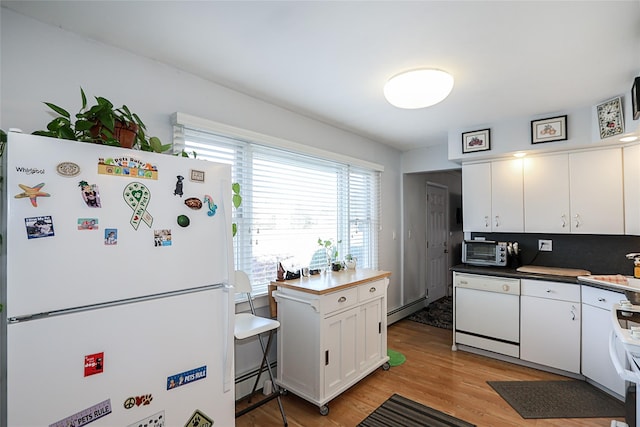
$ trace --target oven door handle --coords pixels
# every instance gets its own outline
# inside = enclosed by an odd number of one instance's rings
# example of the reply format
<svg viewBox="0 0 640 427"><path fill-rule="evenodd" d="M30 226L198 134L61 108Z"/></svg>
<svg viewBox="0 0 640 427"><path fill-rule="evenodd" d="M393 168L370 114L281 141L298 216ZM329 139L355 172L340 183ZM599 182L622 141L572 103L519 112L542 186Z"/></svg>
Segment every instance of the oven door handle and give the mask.
<svg viewBox="0 0 640 427"><path fill-rule="evenodd" d="M616 340L616 336L615 331L612 330L610 334L609 345L609 352L610 358L619 376L623 379L630 382L637 383L639 379L637 375L633 371L623 368L623 367L618 357L616 348L615 344Z"/></svg>

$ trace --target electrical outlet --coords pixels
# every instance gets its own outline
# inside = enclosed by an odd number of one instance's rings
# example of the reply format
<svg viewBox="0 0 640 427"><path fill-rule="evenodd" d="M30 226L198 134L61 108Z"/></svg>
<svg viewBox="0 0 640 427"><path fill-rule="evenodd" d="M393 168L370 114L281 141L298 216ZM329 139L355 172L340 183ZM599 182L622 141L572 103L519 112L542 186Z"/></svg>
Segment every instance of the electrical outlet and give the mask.
<svg viewBox="0 0 640 427"><path fill-rule="evenodd" d="M551 252L552 250L552 240L547 240L539 239L538 244L538 250L541 251L547 251Z"/></svg>

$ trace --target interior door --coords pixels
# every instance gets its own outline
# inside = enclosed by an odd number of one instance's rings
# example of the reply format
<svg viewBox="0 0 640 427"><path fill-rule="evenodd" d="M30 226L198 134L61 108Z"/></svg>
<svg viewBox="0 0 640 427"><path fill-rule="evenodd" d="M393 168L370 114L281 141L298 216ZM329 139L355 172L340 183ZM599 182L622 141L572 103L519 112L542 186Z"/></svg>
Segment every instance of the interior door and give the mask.
<svg viewBox="0 0 640 427"><path fill-rule="evenodd" d="M442 185L431 183L427 183L427 202L426 251L426 263L427 267L426 276L427 280L426 287L429 302L435 301L445 296L447 292L448 278L448 232L449 228L448 219L448 187Z"/></svg>

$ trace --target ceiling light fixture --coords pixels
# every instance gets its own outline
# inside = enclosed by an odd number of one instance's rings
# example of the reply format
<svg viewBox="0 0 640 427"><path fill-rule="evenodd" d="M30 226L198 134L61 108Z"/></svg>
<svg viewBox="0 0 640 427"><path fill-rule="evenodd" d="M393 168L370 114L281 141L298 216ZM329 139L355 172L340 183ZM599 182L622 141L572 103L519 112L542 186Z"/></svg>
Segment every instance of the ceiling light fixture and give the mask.
<svg viewBox="0 0 640 427"><path fill-rule="evenodd" d="M640 138L637 136L627 136L619 139L621 140L619 141L624 142L632 142L637 140Z"/></svg>
<svg viewBox="0 0 640 427"><path fill-rule="evenodd" d="M450 74L444 71L436 69L417 69L398 74L389 79L384 88L384 94L387 101L398 108L411 109L416 109L428 107L438 103L445 99L451 93L454 83L454 79Z"/></svg>

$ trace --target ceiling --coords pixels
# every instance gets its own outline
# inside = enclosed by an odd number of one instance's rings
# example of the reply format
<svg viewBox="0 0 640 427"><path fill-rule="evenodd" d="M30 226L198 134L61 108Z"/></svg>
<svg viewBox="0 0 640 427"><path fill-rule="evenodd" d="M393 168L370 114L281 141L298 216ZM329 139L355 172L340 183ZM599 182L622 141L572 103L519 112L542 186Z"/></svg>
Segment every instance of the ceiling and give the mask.
<svg viewBox="0 0 640 427"><path fill-rule="evenodd" d="M629 91L634 77L640 74L640 0L618 1L195 1L1 1L3 7L82 35L174 66L203 78L404 151L446 142L448 131L463 128L471 130L513 118L534 118L592 105ZM392 76L404 70L423 67L438 68L452 73L456 82L450 97L433 107L404 111L388 104L383 97L383 84Z"/></svg>

